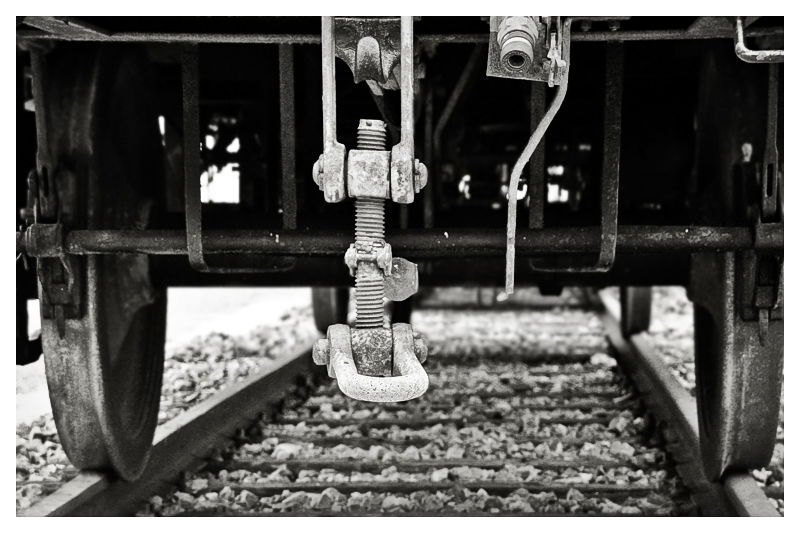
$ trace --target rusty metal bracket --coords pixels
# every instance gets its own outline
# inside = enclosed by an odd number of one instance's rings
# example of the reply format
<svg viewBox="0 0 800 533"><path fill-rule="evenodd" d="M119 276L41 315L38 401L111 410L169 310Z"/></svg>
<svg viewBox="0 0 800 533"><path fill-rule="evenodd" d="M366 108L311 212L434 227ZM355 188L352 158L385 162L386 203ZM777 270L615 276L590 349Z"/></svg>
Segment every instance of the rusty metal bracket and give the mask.
<svg viewBox="0 0 800 533"><path fill-rule="evenodd" d="M563 55L562 43L563 37L560 17L516 16L491 16L490 24L488 56L486 76L545 82L552 87L562 83L566 75L566 61Z"/></svg>
<svg viewBox="0 0 800 533"><path fill-rule="evenodd" d="M334 22L336 56L345 61L353 73L355 84L364 81L373 81L381 88L389 90L399 90L399 79L396 69L399 65L401 54L399 17L335 17Z"/></svg>
<svg viewBox="0 0 800 533"><path fill-rule="evenodd" d="M80 257L66 254L63 227L61 223L32 223L22 235L25 253L37 258L37 271L40 284L41 308L42 318L56 319L56 327L60 337L65 334L65 318L80 318L82 314L81 302Z"/></svg>
<svg viewBox="0 0 800 533"><path fill-rule="evenodd" d="M196 43L183 46L181 58L183 112L183 147L186 242L189 262L193 269L206 273L252 273L277 272L291 270L295 264L294 258L272 257L259 257L255 262L253 256L242 258L248 266L225 266L209 265L205 256L203 241L202 206L199 181L201 173L200 146L201 146L199 96L199 64Z"/></svg>
<svg viewBox="0 0 800 533"><path fill-rule="evenodd" d="M735 52L738 58L748 63L780 63L784 62L784 50L752 50L747 47L744 38L744 26L743 17L736 17L736 24L734 41L735 47Z"/></svg>

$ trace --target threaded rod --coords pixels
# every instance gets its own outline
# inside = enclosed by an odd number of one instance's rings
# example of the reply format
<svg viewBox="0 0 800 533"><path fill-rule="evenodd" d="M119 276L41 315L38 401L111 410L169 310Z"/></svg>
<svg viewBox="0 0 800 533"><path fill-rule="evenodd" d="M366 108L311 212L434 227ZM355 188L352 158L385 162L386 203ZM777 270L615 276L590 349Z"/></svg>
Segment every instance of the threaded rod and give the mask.
<svg viewBox="0 0 800 533"><path fill-rule="evenodd" d="M384 282L382 273L376 263L359 262L356 271L356 328L374 328L383 326L383 312ZM385 234L385 207L383 199L373 198L355 198L355 237L357 249L367 253L383 245ZM378 120L361 120L357 132L357 149L362 150L386 150L386 135L385 124Z"/></svg>

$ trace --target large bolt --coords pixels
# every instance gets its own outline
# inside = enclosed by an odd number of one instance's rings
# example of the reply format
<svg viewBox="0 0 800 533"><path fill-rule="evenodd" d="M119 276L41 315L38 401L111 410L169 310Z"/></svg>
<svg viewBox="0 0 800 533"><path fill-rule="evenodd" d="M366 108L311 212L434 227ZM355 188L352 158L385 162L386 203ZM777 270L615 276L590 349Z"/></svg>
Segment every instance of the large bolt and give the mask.
<svg viewBox="0 0 800 533"><path fill-rule="evenodd" d="M359 262L356 269L356 328L371 328L383 326L383 311L384 283L383 274L376 263ZM385 242L385 208L383 199L375 198L355 198L356 233L355 238L356 249L368 253L383 246ZM383 151L386 147L386 127L384 122L379 120L361 120L357 132L357 149L362 150L374 150Z"/></svg>
<svg viewBox="0 0 800 533"><path fill-rule="evenodd" d="M502 65L509 71L523 71L529 68L533 61L534 55L534 45L538 36L538 28L531 17L514 16L505 18L499 23L497 38L500 49L500 57Z"/></svg>

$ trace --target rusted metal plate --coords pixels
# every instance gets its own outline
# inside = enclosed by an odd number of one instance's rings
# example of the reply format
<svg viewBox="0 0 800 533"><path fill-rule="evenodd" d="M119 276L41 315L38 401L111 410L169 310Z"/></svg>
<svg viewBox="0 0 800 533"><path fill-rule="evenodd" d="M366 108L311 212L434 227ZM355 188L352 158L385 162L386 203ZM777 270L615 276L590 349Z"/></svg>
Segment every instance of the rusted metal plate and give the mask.
<svg viewBox="0 0 800 533"><path fill-rule="evenodd" d="M400 41L400 17L335 17L334 22L334 30L336 45L336 56L345 61L352 71L355 83L370 80L374 81L384 89L395 90L400 87L396 69L400 61L401 48Z"/></svg>

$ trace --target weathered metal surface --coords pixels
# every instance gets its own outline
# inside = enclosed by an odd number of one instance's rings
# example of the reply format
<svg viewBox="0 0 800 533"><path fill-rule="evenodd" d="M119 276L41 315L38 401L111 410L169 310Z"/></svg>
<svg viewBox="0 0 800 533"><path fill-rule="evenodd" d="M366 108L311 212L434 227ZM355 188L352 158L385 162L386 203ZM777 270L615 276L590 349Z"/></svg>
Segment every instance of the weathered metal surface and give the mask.
<svg viewBox="0 0 800 533"><path fill-rule="evenodd" d="M292 230L297 229L297 208L296 151L297 139L295 103L294 49L292 44L284 44L279 46L279 73L280 101L281 175L281 182L283 229Z"/></svg>
<svg viewBox="0 0 800 533"><path fill-rule="evenodd" d="M370 328L381 327L384 322L383 300L384 296L384 278L383 273L374 261L360 261L356 270L355 288L356 306L356 328Z"/></svg>
<svg viewBox="0 0 800 533"><path fill-rule="evenodd" d="M166 289L151 283L148 257L137 255L87 257L75 262L68 258L74 289L80 293L81 314L74 317L65 316L63 305L56 305L51 319L48 311L55 286L71 282L48 275L40 277L40 298L43 302L42 345L51 403L61 443L70 460L76 467L111 471L125 479L137 478L146 464L157 419L163 361L166 314ZM142 228L148 226L153 182L159 184L161 148L155 110L151 105L152 84L146 57L141 50L106 47L63 45L41 58L33 75L47 82L35 93L38 127L46 128L48 135L39 137L40 168L81 168L81 173L53 172L59 200L59 221L66 228ZM49 269L62 259L54 258L40 261L40 271Z"/></svg>
<svg viewBox="0 0 800 533"><path fill-rule="evenodd" d="M322 17L321 30L322 73L323 129L323 153L315 164L312 171L314 180L323 192L326 202L335 203L342 201L346 198L345 177L345 146L337 141L335 59L334 17Z"/></svg>
<svg viewBox="0 0 800 533"><path fill-rule="evenodd" d="M347 180L348 196L352 198L375 198L386 199L390 198L390 191L389 182L391 153L387 151L363 150L354 149L347 152Z"/></svg>
<svg viewBox="0 0 800 533"><path fill-rule="evenodd" d="M392 147L391 164L391 193L393 201L402 204L408 204L413 202L415 193L419 193L427 181L427 170L423 164L414 158L414 70L413 17L405 16L401 18L401 57L400 61L401 123L401 137L400 142Z"/></svg>
<svg viewBox="0 0 800 533"><path fill-rule="evenodd" d="M517 193L522 172L562 104L567 92L569 72L570 50L570 38L571 19L567 18L563 21L562 37L563 47L561 56L566 62L563 79L556 92L555 96L542 120L533 132L521 154L515 163L509 180L506 234L506 276L505 289L507 294L513 293L514 287L516 232Z"/></svg>
<svg viewBox="0 0 800 533"><path fill-rule="evenodd" d="M399 258L393 258L391 264L391 272L384 279L385 297L394 302L405 300L410 297L418 291L419 284L418 277L418 268L416 264L405 259Z"/></svg>
<svg viewBox="0 0 800 533"><path fill-rule="evenodd" d="M414 339L410 324L394 324L391 331L385 330L391 339L393 355L392 366L392 377L379 377L363 375L358 372L353 356L354 347L351 343L351 330L345 325L334 325L329 328L326 342L316 344L315 350L328 353L316 356L315 360L327 360L329 375L335 378L341 391L347 396L358 400L376 402L393 402L406 401L421 396L427 390L429 383L428 377L414 351Z"/></svg>
<svg viewBox="0 0 800 533"><path fill-rule="evenodd" d="M392 377L392 351L393 347L392 332L389 328L380 327L370 328L357 328L350 329L352 356L359 374L368 376L385 377Z"/></svg>
<svg viewBox="0 0 800 533"><path fill-rule="evenodd" d="M748 48L744 40L745 36L744 29L744 24L741 16L736 18L735 51L738 58L749 63L782 63L784 60L784 50L752 50Z"/></svg>
<svg viewBox="0 0 800 533"><path fill-rule="evenodd" d="M744 250L782 251L784 244L784 224L763 225L758 239L754 239L753 230L747 227L677 226L618 226L617 251L627 253L665 253ZM205 252L211 254L231 254L251 252L282 255L339 256L352 240L349 235L342 233L297 231L287 232L266 232L255 230L206 230L204 234ZM387 234L386 239L392 241L394 253L418 258L455 256L472 257L490 257L503 255L506 245L506 236L498 231L481 228L439 228L428 230L411 230ZM161 255L187 255L185 232L181 230L71 230L64 235L66 254L83 255L130 253ZM543 229L518 229L515 249L523 255L590 252L599 248L600 232L597 227L566 227ZM23 240L18 242L17 253L25 251Z"/></svg>
<svg viewBox="0 0 800 533"><path fill-rule="evenodd" d="M203 254L202 209L199 180L201 175L200 152L199 64L197 46L187 45L182 49L181 60L183 140L184 195L187 250L189 263L195 269L201 271L210 271L209 267L206 263Z"/></svg>
<svg viewBox="0 0 800 533"><path fill-rule="evenodd" d="M544 20L550 17L508 16L490 16L490 27L486 76L546 82L549 78L552 66L547 56L549 43L548 23ZM555 84L562 82L560 73Z"/></svg>
<svg viewBox="0 0 800 533"><path fill-rule="evenodd" d="M689 296L695 304L695 346L697 394L701 449L707 474L712 479L719 479L724 473L764 467L769 464L777 430L783 374L783 320L769 320L766 336L758 321L745 320L737 296L746 289L744 277L750 263L747 254L728 252L722 254L693 254Z"/></svg>
<svg viewBox="0 0 800 533"><path fill-rule="evenodd" d="M623 51L621 43L608 43L606 51L606 66L602 172L601 181L601 234L600 249L597 260L587 264L578 264L561 267L554 267L533 259L528 262L533 269L542 271L565 270L575 272L604 272L610 269L615 259L618 236L619 178L623 75Z"/></svg>
<svg viewBox="0 0 800 533"><path fill-rule="evenodd" d="M386 143L386 129L383 121L371 120L361 120L357 131L358 151L365 155L372 153L379 154L379 160L374 163L374 168L369 164L355 164L356 174L352 179L348 174L348 181L356 179L355 190L364 191L366 195L353 195L355 199L355 243L350 247L345 255L345 262L355 276L356 318L356 328L379 328L383 326L383 300L384 294L383 279L386 262L391 260L385 255L391 252L391 248L387 246L384 239L385 229L385 204L384 195L388 195L388 160L389 152L385 151ZM374 352L376 359L382 359L389 372L391 352L387 350Z"/></svg>
<svg viewBox="0 0 800 533"><path fill-rule="evenodd" d="M767 109L767 127L763 159L761 167L761 195L759 223L772 223L782 221L783 209L783 162L778 149L779 114L779 106L781 102L779 91L782 87L782 68L778 65L772 63L769 67Z"/></svg>
<svg viewBox="0 0 800 533"><path fill-rule="evenodd" d="M531 157L529 171L529 214L528 227L532 229L540 229L544 227L544 209L547 191L547 178L545 164L545 151L546 139L542 138ZM531 84L530 110L531 114L530 120L531 124L529 131L533 132L544 117L546 110L546 87L542 84Z"/></svg>
<svg viewBox="0 0 800 533"><path fill-rule="evenodd" d="M77 17L67 17L27 16L25 19L25 24L33 27L48 33L61 36L68 40L101 40L110 36L109 32L95 25L86 22Z"/></svg>
<svg viewBox="0 0 800 533"><path fill-rule="evenodd" d="M57 40L119 42L188 43L249 44L320 44L321 38L319 34L311 33L283 33L265 32L261 33L197 32L166 31L162 32L142 31L124 31L114 32L101 28L91 32L86 31L69 33L60 30L60 26L55 24L46 30L17 29L15 37L19 40ZM729 39L733 36L732 31L718 28L709 28L702 31L693 31L689 29L664 29L617 31L588 31L575 34L573 40L583 42L624 41L680 40ZM486 33L419 33L417 38L421 44L436 43L456 43L477 44L486 42ZM745 36L752 37L783 34L783 27L745 28ZM578 17L578 21L593 17ZM61 19L66 17L47 17L53 19Z"/></svg>
<svg viewBox="0 0 800 533"><path fill-rule="evenodd" d="M275 258L251 256L238 258L225 264L212 264L205 258L204 235L200 184L201 166L199 71L199 61L197 45L183 45L181 56L183 143L184 189L187 254L189 262L193 269L206 273L247 273L270 272L289 270L295 266L292 258Z"/></svg>
<svg viewBox="0 0 800 533"><path fill-rule="evenodd" d="M396 68L399 63L401 54L399 17L336 17L334 21L336 48L336 56L345 61L352 71L355 83L370 80L375 82L384 89L395 90L399 88L399 81L396 75Z"/></svg>
<svg viewBox="0 0 800 533"><path fill-rule="evenodd" d="M738 511L739 516L780 516L749 473L728 475L721 483L716 483L704 474L698 411L695 398L685 389L645 337L637 335L626 341L617 318L616 301L609 295L602 295L604 311L602 317L609 340L615 351L615 356L631 377L639 390L644 394L644 400L657 418L668 425L671 434L675 436L673 443L680 457L677 467L685 484L692 490L693 498L700 506L706 515L715 516L735 515Z"/></svg>

